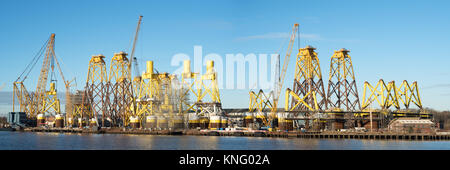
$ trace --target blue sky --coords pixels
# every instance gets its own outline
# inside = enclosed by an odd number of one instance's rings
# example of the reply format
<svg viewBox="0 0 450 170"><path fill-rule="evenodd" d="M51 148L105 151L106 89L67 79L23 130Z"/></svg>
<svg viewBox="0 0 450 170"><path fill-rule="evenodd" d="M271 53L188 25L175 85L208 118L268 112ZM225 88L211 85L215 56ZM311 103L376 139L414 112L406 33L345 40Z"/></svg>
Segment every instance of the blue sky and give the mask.
<svg viewBox="0 0 450 170"><path fill-rule="evenodd" d="M56 53L62 62L62 68L67 79L76 78L79 90L85 82L90 56L97 54L106 55L108 66L113 53L121 51L130 51L131 40L134 33L138 16L143 15L143 22L136 52L142 70L146 60L154 60L156 69L172 73L177 67L170 66L171 58L174 54L183 53L193 56L193 45L202 45L204 54L215 53L224 56L228 53L274 53L286 39L282 37L291 30L293 23L300 23L301 46L311 45L317 48L325 84L328 80L330 58L334 50L345 48L350 49L356 75L358 89L362 98L363 82L367 81L374 85L381 78L387 81L418 81L423 105L440 110L450 110L450 55L448 51L450 44L450 13L448 9L449 1L331 1L200 1L124 1L67 1L3 1L0 10L0 43L3 60L0 64L1 77L0 84L7 84L1 91L11 91L13 82L33 57L51 33L56 33ZM221 95L224 107L248 107L248 89L241 90L222 90ZM292 86L295 60L292 56L285 82L285 88ZM39 72L40 63L34 70L34 75L27 80L29 90L34 89ZM293 55L299 49L295 45ZM59 88L64 88L60 83Z"/></svg>

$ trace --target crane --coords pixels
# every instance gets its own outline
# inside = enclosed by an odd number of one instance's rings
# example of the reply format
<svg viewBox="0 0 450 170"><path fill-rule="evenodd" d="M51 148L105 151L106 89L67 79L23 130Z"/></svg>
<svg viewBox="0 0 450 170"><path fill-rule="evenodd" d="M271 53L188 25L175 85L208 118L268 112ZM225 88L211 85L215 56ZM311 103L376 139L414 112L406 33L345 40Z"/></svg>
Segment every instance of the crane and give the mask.
<svg viewBox="0 0 450 170"><path fill-rule="evenodd" d="M135 57L134 56L136 44L138 37L139 32L141 23L143 16L139 16L138 24L137 25L136 32L133 43L132 50L130 57L129 67L131 68L131 64L135 65L134 66L135 76L133 81L137 83L138 82L140 82L141 78L138 67L137 58Z"/></svg>
<svg viewBox="0 0 450 170"><path fill-rule="evenodd" d="M50 60L51 62L52 76L54 72L54 64L53 60L54 56L54 48L55 34L53 33L52 32L49 43L47 44L45 58L44 58L39 77L38 82L35 93L35 100L33 105L34 109L33 109L37 114L42 113L42 109L41 108L44 102L45 93L48 77L48 73L50 65Z"/></svg>
<svg viewBox="0 0 450 170"><path fill-rule="evenodd" d="M53 32L48 40L47 40L39 51L29 64L27 65L25 69L16 80L13 84L14 88L13 94L13 105L15 105L15 98L17 97L19 101L20 107L20 112L26 112L29 118L34 118L39 114L44 113L48 111L48 109L53 109L56 113L60 114L59 105L59 100L56 95L56 86L55 63L56 63L58 70L63 81L66 87L66 97L70 90L70 82L65 80L64 76L54 51L55 43L55 35ZM34 67L43 55L44 57L35 93L28 93L28 92L24 84L24 82L28 77ZM46 92L46 87L48 83L49 72L50 70L50 90ZM14 106L13 109L14 112Z"/></svg>
<svg viewBox="0 0 450 170"><path fill-rule="evenodd" d="M134 77L132 81L132 94L133 92L132 99L132 112L134 112L133 115L134 115L137 109L136 101L135 98L139 92L139 88L141 83L142 78L139 72L138 64L137 59L134 55L139 32L141 23L143 16L141 15L140 14L139 18L133 43L131 55L130 57L129 68L132 69L131 64L135 65L134 66Z"/></svg>
<svg viewBox="0 0 450 170"><path fill-rule="evenodd" d="M285 57L283 62L283 66L281 72L279 72L279 59L280 55L278 55L277 64L277 68L276 72L280 74L278 78L278 79L275 80L275 84L273 96L273 106L270 114L268 117L268 122L264 122L267 123L265 124L270 126L270 124L275 116L277 109L278 100L284 83L284 78L286 74L292 50L292 49L294 45L296 35L297 33L299 38L299 23L295 23L290 36L290 38L289 43ZM298 44L300 43L299 41Z"/></svg>

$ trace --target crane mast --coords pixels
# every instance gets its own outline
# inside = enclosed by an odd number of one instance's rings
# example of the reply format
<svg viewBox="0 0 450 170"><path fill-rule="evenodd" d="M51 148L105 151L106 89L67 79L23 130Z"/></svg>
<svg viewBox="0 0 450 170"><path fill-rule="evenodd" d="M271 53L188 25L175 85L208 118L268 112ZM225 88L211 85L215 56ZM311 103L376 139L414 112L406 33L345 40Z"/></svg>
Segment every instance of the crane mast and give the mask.
<svg viewBox="0 0 450 170"><path fill-rule="evenodd" d="M277 109L278 100L284 83L284 78L286 74L292 50L292 49L294 45L296 34L298 34L298 30L299 24L295 23L290 36L289 44L287 50L286 55L283 62L283 66L281 72L279 72L279 66L280 62L279 60L280 56L278 54L276 71L277 79L275 80L275 84L273 96L273 106L270 115L268 116L269 120L268 122L271 122L275 116ZM277 74L279 73L280 75Z"/></svg>
<svg viewBox="0 0 450 170"><path fill-rule="evenodd" d="M48 78L48 73L50 65L50 60L54 61L52 60L55 58L54 47L55 35L56 34L52 33L49 41L46 48L45 59L44 57L43 63L38 81L37 87L35 93L35 99L36 99L33 106L34 106L34 112L38 114L42 112L42 109L41 109L43 102L44 97ZM52 73L54 70L54 65L52 65Z"/></svg>
<svg viewBox="0 0 450 170"><path fill-rule="evenodd" d="M284 78L286 74L288 65L289 63L290 57L294 43L296 35L296 32L298 35L298 29L299 25L300 24L296 23L293 28L292 33L290 37L290 40L289 45L287 50L286 55L284 59L282 71L281 71L279 79L275 81L277 81L279 82L277 87L276 88L275 99L277 102L280 95L282 87L284 83ZM298 43L300 43L299 41Z"/></svg>
<svg viewBox="0 0 450 170"><path fill-rule="evenodd" d="M56 93L56 84L55 63L56 63L58 70L63 81L66 87L66 98L70 92L70 82L67 81L66 82L58 61L56 57L54 49L55 45L55 35L53 32L50 37L41 49L33 59L27 66L23 72L14 83L13 105L15 105L16 96L20 105L20 111L25 112L29 118L33 118L39 114L45 113L51 110L55 111L56 114L60 114L60 109L59 100ZM23 83L28 76L31 72L33 68L40 58L43 58L43 61L36 89L35 93L28 93ZM47 92L47 85L49 77L50 73L50 88ZM13 109L14 112L14 106Z"/></svg>
<svg viewBox="0 0 450 170"><path fill-rule="evenodd" d="M134 57L135 52L135 48L138 37L139 32L140 28L140 26L142 19L143 15L139 16L138 24L137 25L136 32L133 43L132 50L130 57L130 61L129 65L131 69L131 64L134 63L135 67L135 71L136 77L140 77L139 72L137 65L136 57Z"/></svg>

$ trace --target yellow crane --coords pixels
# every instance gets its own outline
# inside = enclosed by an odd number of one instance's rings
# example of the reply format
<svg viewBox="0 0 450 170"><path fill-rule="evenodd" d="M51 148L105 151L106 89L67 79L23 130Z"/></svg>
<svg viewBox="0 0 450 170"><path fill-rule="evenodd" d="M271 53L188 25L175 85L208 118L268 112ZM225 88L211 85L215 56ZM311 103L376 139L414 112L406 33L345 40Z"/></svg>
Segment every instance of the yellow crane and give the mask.
<svg viewBox="0 0 450 170"><path fill-rule="evenodd" d="M268 116L269 120L269 122L271 122L275 116L276 111L277 111L279 98L281 91L282 88L284 83L284 79L287 71L287 68L289 64L291 53L294 45L296 34L299 38L299 24L297 23L295 23L292 30L290 37L289 43L285 57L283 62L283 66L279 76L278 82L275 87L274 90L275 90L274 93L273 106L270 115ZM298 44L300 43L299 41Z"/></svg>
<svg viewBox="0 0 450 170"><path fill-rule="evenodd" d="M249 111L252 112L257 110L260 113L266 109L264 108L269 108L271 113L266 117L262 115L258 115L257 118L263 119L262 120L263 125L267 127L272 127L271 122L276 116L278 101L284 82L284 78L286 74L293 46L294 46L295 38L297 35L299 38L299 28L298 30L299 25L297 22L293 27L289 39L289 43L285 57L283 62L283 66L281 72L279 71L280 67L279 64L279 60L280 55L278 55L278 59L277 63L276 74L277 77L275 81L274 90L267 95L261 90L257 94L251 90L250 94L250 102Z"/></svg>
<svg viewBox="0 0 450 170"><path fill-rule="evenodd" d="M142 14L139 18L138 23L136 28L136 32L133 43L132 50L130 57L129 68L133 68L131 66L131 64L134 64L134 67L135 75L133 79L133 90L134 94L137 94L139 90L140 84L142 78L139 72L138 64L137 62L137 58L134 56L135 52L135 48L138 37L139 32L141 23L143 17Z"/></svg>
<svg viewBox="0 0 450 170"><path fill-rule="evenodd" d="M56 87L55 62L57 66L61 77L65 85L66 89L66 97L70 92L70 87L71 81L65 81L65 79L58 61L54 51L55 41L55 35L53 32L49 38L41 49L13 84L14 88L13 103L15 106L15 98L19 99L19 107L21 112L26 112L29 118L35 118L39 114L45 113L50 111L54 111L54 113L59 114L60 112L60 105L58 97L57 99ZM27 78L36 64L43 55L45 50L45 53L36 90L34 93L28 93L27 89L23 83ZM46 91L46 87L48 83L49 71L51 68L50 77L50 87L49 91ZM70 98L69 101L70 104ZM14 106L13 107L14 112Z"/></svg>

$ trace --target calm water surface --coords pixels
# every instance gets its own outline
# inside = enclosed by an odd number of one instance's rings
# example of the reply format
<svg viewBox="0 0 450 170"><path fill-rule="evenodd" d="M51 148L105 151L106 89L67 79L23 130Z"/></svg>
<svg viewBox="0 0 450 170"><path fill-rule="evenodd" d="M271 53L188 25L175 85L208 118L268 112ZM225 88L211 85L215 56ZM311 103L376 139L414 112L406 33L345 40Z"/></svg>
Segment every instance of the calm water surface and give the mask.
<svg viewBox="0 0 450 170"><path fill-rule="evenodd" d="M59 133L43 133L21 132L0 132L0 150L175 150L179 149L194 150L233 150L231 149L240 150L376 150L380 149L395 150L399 149L414 150L450 150L450 141L422 141L378 140L330 139L271 138L259 137L227 137L205 136L162 136L140 135L106 134L81 134Z"/></svg>

